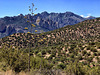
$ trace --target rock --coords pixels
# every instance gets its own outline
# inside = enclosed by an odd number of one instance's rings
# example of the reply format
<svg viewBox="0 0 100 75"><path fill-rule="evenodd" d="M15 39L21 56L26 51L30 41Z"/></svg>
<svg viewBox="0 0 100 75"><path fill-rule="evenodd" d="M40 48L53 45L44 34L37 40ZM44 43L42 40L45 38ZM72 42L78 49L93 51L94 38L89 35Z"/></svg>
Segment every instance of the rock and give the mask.
<svg viewBox="0 0 100 75"><path fill-rule="evenodd" d="M6 27L4 22L0 21L0 33L5 33L6 31Z"/></svg>
<svg viewBox="0 0 100 75"><path fill-rule="evenodd" d="M8 36L14 33L16 33L16 31L14 27L10 26L7 28L7 34Z"/></svg>

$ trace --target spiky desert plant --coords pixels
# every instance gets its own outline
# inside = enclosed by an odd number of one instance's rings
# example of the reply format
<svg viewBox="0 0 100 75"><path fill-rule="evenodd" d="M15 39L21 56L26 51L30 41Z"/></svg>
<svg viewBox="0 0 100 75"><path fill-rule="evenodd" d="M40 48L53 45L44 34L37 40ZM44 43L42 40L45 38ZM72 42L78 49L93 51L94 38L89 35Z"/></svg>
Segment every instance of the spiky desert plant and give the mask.
<svg viewBox="0 0 100 75"><path fill-rule="evenodd" d="M34 5L34 3L32 3L32 6L29 6L29 11L32 17L37 15L38 14L34 14L34 11L38 10L36 9L38 8L33 9ZM37 26L34 24L33 24L32 20L29 19L29 16L26 16L23 18L27 19L27 22L30 23L31 27L31 29L30 33L32 33L32 28ZM28 28L26 27L23 29L28 30ZM34 31L37 32L37 30ZM39 19L38 22L40 21Z"/></svg>
<svg viewBox="0 0 100 75"><path fill-rule="evenodd" d="M32 28L37 26L31 22L34 22L31 20L29 20L29 16L26 16L23 18L27 19L27 22L30 23L31 27L30 33L29 31L26 33L32 34ZM34 5L34 3L32 3L32 6L29 6L29 11L31 15L32 16L36 16L38 14L34 14L34 11L38 10L37 9L36 7L35 10L33 9ZM39 47L42 43L43 45L46 40L46 38L40 38L38 35L38 45ZM28 67L28 71L30 71L30 54L31 46L31 42L29 45L30 49L29 50L29 54ZM42 50L40 50L41 52L41 59L40 70L42 70ZM38 19L37 18L36 23L39 23L40 21L40 19ZM27 26L26 28L25 26L25 30L28 30ZM37 31L39 30L35 30L35 33L39 32ZM42 35L42 34L43 33L39 34ZM33 39L34 41L34 36Z"/></svg>
<svg viewBox="0 0 100 75"><path fill-rule="evenodd" d="M29 11L32 17L35 16L37 15L33 13L35 12L33 11L37 10L37 8L33 9L34 5L34 3L32 3L32 6L29 6ZM29 20L29 15L27 18L26 16L23 18L27 19L27 22L31 24L31 28L30 32L26 32L29 33L27 34L32 33L32 27L36 27L36 25L32 23L32 20ZM30 49L29 50L29 54L28 67L28 71L30 71L30 54L31 46L31 42L29 45ZM28 30L27 26L26 28L25 26L25 30ZM37 32L37 30L34 31Z"/></svg>
<svg viewBox="0 0 100 75"><path fill-rule="evenodd" d="M31 24L31 31L30 29L31 32L28 31L27 33L31 33L32 35L32 27L36 27L36 25L32 23L32 20L29 20L29 15L27 18L26 16L23 18L27 19L27 22ZM31 14L31 16L36 16L37 14L32 13L36 10L38 9L36 7L34 11L33 9L34 5L32 2L32 6L33 7L29 6L29 10ZM43 38L39 38L38 42L38 46L39 46L44 43L44 41L47 39L45 38L41 39ZM31 46L31 42L29 45L30 49L29 50L29 54L28 67L28 71L30 71L30 54ZM40 70L42 70L42 49L41 52L41 59ZM39 19L35 21L39 23L41 21ZM25 26L25 30L28 30L27 26L26 28ZM39 32L37 31L39 30L35 30L35 33ZM34 39L33 38L33 40L34 40Z"/></svg>

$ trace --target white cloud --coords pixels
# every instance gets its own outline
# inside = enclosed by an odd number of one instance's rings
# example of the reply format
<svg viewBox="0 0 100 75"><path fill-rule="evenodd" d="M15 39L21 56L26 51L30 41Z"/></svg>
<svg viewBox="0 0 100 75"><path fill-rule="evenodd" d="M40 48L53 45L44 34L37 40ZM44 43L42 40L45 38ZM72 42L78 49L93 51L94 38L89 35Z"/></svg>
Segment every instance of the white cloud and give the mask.
<svg viewBox="0 0 100 75"><path fill-rule="evenodd" d="M79 15L82 17L84 17L84 15Z"/></svg>
<svg viewBox="0 0 100 75"><path fill-rule="evenodd" d="M92 14L87 14L86 18L90 17L91 15Z"/></svg>
<svg viewBox="0 0 100 75"><path fill-rule="evenodd" d="M90 17L91 15L92 14L87 14L87 16L81 15L79 16L86 18Z"/></svg>
<svg viewBox="0 0 100 75"><path fill-rule="evenodd" d="M18 15L20 15L19 13Z"/></svg>

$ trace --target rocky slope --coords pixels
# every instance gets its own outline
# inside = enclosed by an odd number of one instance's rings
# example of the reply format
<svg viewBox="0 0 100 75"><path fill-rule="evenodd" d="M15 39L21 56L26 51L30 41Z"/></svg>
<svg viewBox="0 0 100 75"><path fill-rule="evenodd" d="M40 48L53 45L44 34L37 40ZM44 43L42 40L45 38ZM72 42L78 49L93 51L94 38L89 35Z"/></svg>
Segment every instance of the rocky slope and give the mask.
<svg viewBox="0 0 100 75"><path fill-rule="evenodd" d="M9 17L7 16L3 18L0 18L0 38L11 35L11 34L16 33L25 33L29 31L30 29L30 24L31 23L27 23L27 20L23 17L28 16L29 16L29 20L33 20L32 21L36 26L36 28L33 28L32 31L33 33L35 29L38 30L39 34L40 33L44 31L45 32L57 29L63 27L67 25L73 25L77 23L81 22L88 19L93 19L96 17L84 18L71 12L59 13L53 13L41 12L43 13L38 13L37 16L33 16L33 17L29 14L24 16L23 14L18 15L20 16ZM36 20L39 19L40 21L38 25L36 22ZM27 31L23 29L26 27L28 27L29 29L28 31L27 29Z"/></svg>

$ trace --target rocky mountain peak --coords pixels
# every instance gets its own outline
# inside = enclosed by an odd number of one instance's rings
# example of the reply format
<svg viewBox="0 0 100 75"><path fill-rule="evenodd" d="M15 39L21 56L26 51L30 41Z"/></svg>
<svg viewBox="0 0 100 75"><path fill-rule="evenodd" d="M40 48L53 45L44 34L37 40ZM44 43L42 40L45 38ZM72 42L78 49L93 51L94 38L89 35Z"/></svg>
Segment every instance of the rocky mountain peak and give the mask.
<svg viewBox="0 0 100 75"><path fill-rule="evenodd" d="M36 28L40 33L41 29L42 30L45 32L57 29L63 27L67 25L73 25L88 19L93 19L91 18L95 19L93 18L95 17L83 18L82 17L71 12L60 13L56 13L52 12L53 13L49 13L45 11L41 13L39 13L35 16L31 16L31 14L29 14L25 15L27 18L28 16L28 20L31 20L36 26L36 27L35 29L34 27L32 31L33 33ZM31 26L30 25L32 24L28 23L27 24L27 19L24 18L24 16L23 14L20 14L20 15L12 17L7 16L3 18L0 18L0 38L3 37L10 35L14 33L24 32L28 32L30 30L25 31L24 28L27 27L30 29ZM40 19L40 22L39 23L35 22L39 19ZM9 35L8 33L9 31Z"/></svg>

